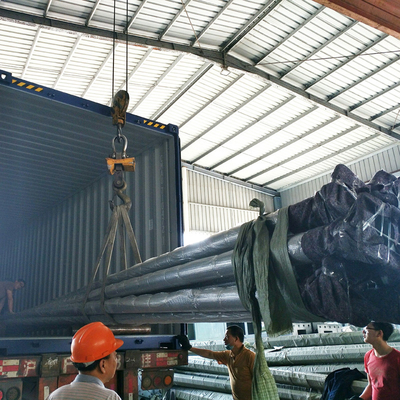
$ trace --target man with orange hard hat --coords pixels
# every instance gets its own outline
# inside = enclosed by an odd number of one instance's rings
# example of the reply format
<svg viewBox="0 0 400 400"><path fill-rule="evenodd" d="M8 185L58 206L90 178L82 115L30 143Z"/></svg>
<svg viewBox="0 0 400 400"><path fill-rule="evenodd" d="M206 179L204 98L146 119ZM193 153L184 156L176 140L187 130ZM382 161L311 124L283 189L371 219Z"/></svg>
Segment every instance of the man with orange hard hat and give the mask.
<svg viewBox="0 0 400 400"><path fill-rule="evenodd" d="M113 378L116 372L117 364L116 350L123 345L123 341L114 337L114 335L110 329L101 322L93 322L83 327L77 331L72 340L71 347L71 359L79 373L73 382L57 389L47 398L50 400L122 400L116 392L105 387L104 384Z"/></svg>

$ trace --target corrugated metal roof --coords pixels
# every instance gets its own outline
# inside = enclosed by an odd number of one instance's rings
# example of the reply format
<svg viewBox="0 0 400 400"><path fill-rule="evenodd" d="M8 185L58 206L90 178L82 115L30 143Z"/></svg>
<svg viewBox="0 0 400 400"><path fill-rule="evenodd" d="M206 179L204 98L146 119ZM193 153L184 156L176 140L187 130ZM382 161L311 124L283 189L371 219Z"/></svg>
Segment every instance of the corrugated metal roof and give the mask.
<svg viewBox="0 0 400 400"><path fill-rule="evenodd" d="M129 111L142 117L177 124L180 131L182 158L185 162L279 191L330 171L338 163L349 163L395 145L400 137L399 101L400 43L398 39L309 0L214 0L129 0L125 1L101 0L2 0L0 4L0 67L17 77L107 105L111 103L113 82L115 91L125 89L126 77L131 100ZM220 75L222 64L229 69L230 75ZM75 179L72 175L64 185L75 185ZM125 28L129 33L126 47ZM113 51L113 36L117 38ZM114 31L114 4L115 8L115 36Z"/></svg>

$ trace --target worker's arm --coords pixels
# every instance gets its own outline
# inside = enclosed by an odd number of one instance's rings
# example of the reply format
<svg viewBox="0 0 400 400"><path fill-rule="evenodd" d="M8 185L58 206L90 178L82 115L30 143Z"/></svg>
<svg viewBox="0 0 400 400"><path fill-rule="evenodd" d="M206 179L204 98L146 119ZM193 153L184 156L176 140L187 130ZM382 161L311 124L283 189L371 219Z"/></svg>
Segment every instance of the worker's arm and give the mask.
<svg viewBox="0 0 400 400"><path fill-rule="evenodd" d="M11 314L15 313L13 311L13 291L11 290L7 290L8 309Z"/></svg>
<svg viewBox="0 0 400 400"><path fill-rule="evenodd" d="M215 359L214 356L214 352L210 350L206 349L202 349L193 347L191 347L189 351L190 351L202 357L211 359Z"/></svg>
<svg viewBox="0 0 400 400"><path fill-rule="evenodd" d="M176 337L183 350L191 351L192 352L202 357L212 359L216 359L214 355L216 353L210 350L192 347L188 338L186 335L177 335Z"/></svg>
<svg viewBox="0 0 400 400"><path fill-rule="evenodd" d="M369 374L367 375L368 381L368 383L366 387L360 396L360 398L364 400L368 400L372 399L372 387L370 381Z"/></svg>

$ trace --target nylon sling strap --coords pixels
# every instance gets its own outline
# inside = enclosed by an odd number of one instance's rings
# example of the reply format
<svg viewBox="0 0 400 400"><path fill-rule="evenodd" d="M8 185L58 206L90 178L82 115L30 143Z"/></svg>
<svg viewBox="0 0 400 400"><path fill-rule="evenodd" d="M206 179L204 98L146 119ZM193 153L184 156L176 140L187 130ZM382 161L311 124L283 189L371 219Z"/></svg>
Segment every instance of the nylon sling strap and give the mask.
<svg viewBox="0 0 400 400"><path fill-rule="evenodd" d="M254 270L254 240L257 236L255 231L259 228L269 237L268 230L263 228L263 224L257 223L260 222L260 217L256 222L252 221L242 226L238 236L232 260L239 296L245 308L249 310L252 314L253 324L256 341L256 355L253 373L252 388L252 400L279 400L276 384L267 364L264 354L264 349L261 336L261 316L259 304L256 295L256 282ZM262 252L264 261L266 260L268 266L269 252ZM268 267L265 272L268 273ZM269 239L265 242L269 243Z"/></svg>
<svg viewBox="0 0 400 400"><path fill-rule="evenodd" d="M236 282L240 299L244 307L251 312L252 316L256 342L256 356L252 386L252 400L272 400L279 399L275 382L269 370L264 354L264 349L261 336L261 319L264 323L269 336L274 336L292 331L292 318L305 321L317 321L321 319L307 311L302 301L287 251L288 211L286 207L278 212L278 219L271 240L265 216L260 216L257 220L246 223L240 229L232 258Z"/></svg>

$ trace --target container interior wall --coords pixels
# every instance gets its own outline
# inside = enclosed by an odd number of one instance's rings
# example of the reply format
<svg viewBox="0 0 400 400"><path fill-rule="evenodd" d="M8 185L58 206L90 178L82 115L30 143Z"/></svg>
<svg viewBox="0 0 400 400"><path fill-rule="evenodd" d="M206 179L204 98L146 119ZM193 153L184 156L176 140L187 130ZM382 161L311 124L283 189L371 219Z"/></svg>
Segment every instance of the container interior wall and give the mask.
<svg viewBox="0 0 400 400"><path fill-rule="evenodd" d="M28 283L22 296L22 291L15 292L17 310L29 308L65 294L84 286L89 282L101 248L111 214L109 202L113 197L112 176L105 173L101 178L36 219L2 243L0 255L1 273L0 280L23 278ZM142 260L159 255L172 250L178 246L178 227L177 220L175 164L172 160L174 150L172 140L166 139L154 144L136 157L136 172L124 173L127 184L126 193L132 198L132 208L129 212ZM109 274L121 271L119 242L116 242ZM128 267L134 265L134 258L129 244L126 240ZM103 276L104 262L102 263L98 276Z"/></svg>
<svg viewBox="0 0 400 400"><path fill-rule="evenodd" d="M107 229L111 213L109 202L113 197L112 183L113 177L106 172L84 189L33 219L2 241L0 248L0 280L14 280L22 277L27 284L23 291L15 291L15 307L17 311L35 306L85 286L90 281ZM179 245L181 233L178 228L178 220L176 169L174 140L172 136L165 135L142 152L136 155L136 172L125 172L125 178L127 185L126 194L132 198L132 206L129 213L141 256L143 260L171 251ZM119 272L122 268L120 261L121 253L117 236L109 273ZM126 238L127 258L128 267L134 265L134 257L129 243ZM103 259L97 278L102 277L105 268ZM118 198L115 204L122 204Z"/></svg>

